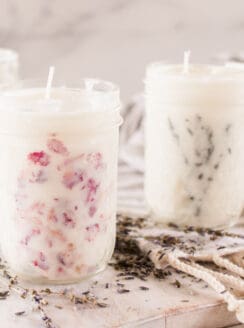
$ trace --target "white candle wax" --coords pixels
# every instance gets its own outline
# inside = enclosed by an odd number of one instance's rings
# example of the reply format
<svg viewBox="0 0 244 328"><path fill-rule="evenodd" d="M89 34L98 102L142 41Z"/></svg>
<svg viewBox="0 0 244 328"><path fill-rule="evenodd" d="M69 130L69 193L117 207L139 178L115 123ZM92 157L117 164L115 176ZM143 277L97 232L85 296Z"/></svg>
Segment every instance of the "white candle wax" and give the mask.
<svg viewBox="0 0 244 328"><path fill-rule="evenodd" d="M146 200L155 220L162 222L172 221L178 224L185 224L209 227L221 227L231 225L238 220L243 204L244 187L243 159L244 137L244 72L240 69L229 67L198 65L189 65L187 74L185 74L183 65L166 65L158 63L148 66L146 77L146 165L145 187Z"/></svg>
<svg viewBox="0 0 244 328"><path fill-rule="evenodd" d="M64 87L51 87L49 99L45 99L46 88L33 88L7 92L0 97L0 145L3 156L0 163L1 173L1 205L2 229L1 244L3 254L14 271L20 276L28 280L59 283L77 281L104 268L113 251L115 236L116 195L118 137L118 126L121 122L119 111L119 90L110 83L92 80L92 89L87 92L86 88L69 89Z"/></svg>

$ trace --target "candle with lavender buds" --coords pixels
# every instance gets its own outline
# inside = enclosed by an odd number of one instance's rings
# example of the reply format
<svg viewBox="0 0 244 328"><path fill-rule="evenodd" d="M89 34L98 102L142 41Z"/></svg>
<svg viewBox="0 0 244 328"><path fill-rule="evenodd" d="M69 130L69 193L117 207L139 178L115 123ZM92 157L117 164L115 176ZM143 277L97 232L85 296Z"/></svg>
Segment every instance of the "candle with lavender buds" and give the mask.
<svg viewBox="0 0 244 328"><path fill-rule="evenodd" d="M188 225L218 228L223 228L233 225L238 221L243 207L244 183L244 158L243 154L244 138L244 71L235 67L199 65L190 65L189 60L189 54L185 54L184 65L169 65L161 63L154 63L147 68L145 85L146 101L146 159L145 192L147 204L154 220L164 223L173 222L180 225Z"/></svg>
<svg viewBox="0 0 244 328"><path fill-rule="evenodd" d="M0 48L0 90L2 90L11 87L17 81L18 77L18 54L14 51L10 49L2 48Z"/></svg>
<svg viewBox="0 0 244 328"><path fill-rule="evenodd" d="M47 86L31 81L26 84L21 82L19 87L0 95L0 141L2 153L0 165L2 173L0 178L1 190L1 202L0 206L2 221L1 246L3 254L13 271L21 278L31 281L50 283L68 283L77 281L102 270L112 255L115 239L116 196L118 139L118 128L121 123L119 111L119 89L110 82L90 79L82 81L75 89L60 85L52 85L54 68L50 68Z"/></svg>

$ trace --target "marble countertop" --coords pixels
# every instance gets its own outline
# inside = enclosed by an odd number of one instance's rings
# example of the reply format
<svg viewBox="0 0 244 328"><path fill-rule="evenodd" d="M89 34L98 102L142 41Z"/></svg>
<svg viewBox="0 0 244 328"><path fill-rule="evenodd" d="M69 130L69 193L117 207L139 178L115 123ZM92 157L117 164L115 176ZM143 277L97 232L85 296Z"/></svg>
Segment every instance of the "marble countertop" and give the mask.
<svg viewBox="0 0 244 328"><path fill-rule="evenodd" d="M65 287L77 296L88 290L96 296L100 301L108 305L104 308L86 305L75 305L71 303L64 297L44 297L50 303L43 308L53 321L51 328L81 327L92 328L98 327L109 328L115 327L128 328L136 327L151 328L173 328L177 327L186 328L202 328L225 327L236 325L237 321L234 314L227 311L226 306L206 284L189 277L183 277L175 274L164 280L159 281L151 278L147 281L142 281L138 279L126 280L122 277L118 277L114 269L108 267L105 271L89 280L73 286ZM13 292L4 300L0 300L0 309L1 327L8 328L22 328L45 327L40 314L29 300L21 298L18 294ZM21 283L28 288L42 289L44 286L34 286ZM61 291L64 287L48 286L54 291ZM125 293L117 293L120 288L130 291ZM25 311L24 315L18 316L14 313ZM176 280L180 282L180 289L175 284ZM117 284L124 284L123 288Z"/></svg>

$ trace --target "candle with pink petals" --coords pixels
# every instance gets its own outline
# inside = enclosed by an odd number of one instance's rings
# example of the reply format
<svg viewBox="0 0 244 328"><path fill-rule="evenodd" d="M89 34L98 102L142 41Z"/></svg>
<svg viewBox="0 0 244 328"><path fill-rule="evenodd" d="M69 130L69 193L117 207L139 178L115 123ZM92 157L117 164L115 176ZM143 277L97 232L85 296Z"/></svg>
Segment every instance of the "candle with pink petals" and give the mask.
<svg viewBox="0 0 244 328"><path fill-rule="evenodd" d="M85 80L75 89L64 86L52 86L48 93L44 86L22 85L17 89L0 96L0 127L2 156L0 164L2 173L1 182L1 206L2 230L1 245L3 254L13 271L23 278L31 281L61 283L74 282L101 271L106 265L112 254L115 241L116 195L117 175L118 128L121 123L119 111L119 89L111 83L98 80Z"/></svg>

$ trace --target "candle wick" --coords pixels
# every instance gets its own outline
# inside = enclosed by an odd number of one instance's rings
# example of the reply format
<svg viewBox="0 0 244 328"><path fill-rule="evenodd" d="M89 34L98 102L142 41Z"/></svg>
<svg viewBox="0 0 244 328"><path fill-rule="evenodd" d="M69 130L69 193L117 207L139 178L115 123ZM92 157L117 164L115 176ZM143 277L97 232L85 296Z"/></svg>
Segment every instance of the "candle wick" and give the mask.
<svg viewBox="0 0 244 328"><path fill-rule="evenodd" d="M46 99L50 99L50 96L52 84L55 70L55 67L54 66L50 66L49 69L48 77L47 81L46 90L45 97Z"/></svg>
<svg viewBox="0 0 244 328"><path fill-rule="evenodd" d="M183 69L183 73L185 74L189 72L189 61L191 53L191 51L189 50L185 51L184 52L184 60Z"/></svg>

